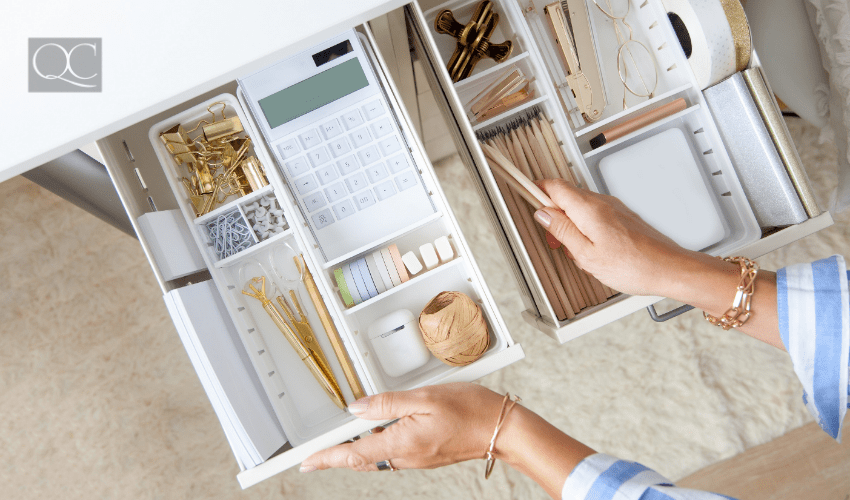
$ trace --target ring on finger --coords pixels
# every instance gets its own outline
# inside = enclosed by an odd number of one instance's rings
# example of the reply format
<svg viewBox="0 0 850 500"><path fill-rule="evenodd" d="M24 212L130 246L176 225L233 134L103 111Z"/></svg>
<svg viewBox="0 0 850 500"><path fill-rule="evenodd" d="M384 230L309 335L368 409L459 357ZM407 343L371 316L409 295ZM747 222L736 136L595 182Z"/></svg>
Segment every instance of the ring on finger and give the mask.
<svg viewBox="0 0 850 500"><path fill-rule="evenodd" d="M379 462L377 462L376 465L379 471L386 471L384 470L396 471L400 469L394 467L391 463L389 459Z"/></svg>

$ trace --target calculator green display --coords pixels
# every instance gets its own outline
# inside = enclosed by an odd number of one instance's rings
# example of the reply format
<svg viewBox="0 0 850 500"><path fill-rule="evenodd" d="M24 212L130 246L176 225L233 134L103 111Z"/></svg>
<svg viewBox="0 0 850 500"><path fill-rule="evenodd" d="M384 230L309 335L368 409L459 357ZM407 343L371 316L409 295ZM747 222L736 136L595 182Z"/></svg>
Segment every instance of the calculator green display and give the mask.
<svg viewBox="0 0 850 500"><path fill-rule="evenodd" d="M269 125L273 129L292 120L368 86L369 82L357 58L356 57L275 93L258 101Z"/></svg>

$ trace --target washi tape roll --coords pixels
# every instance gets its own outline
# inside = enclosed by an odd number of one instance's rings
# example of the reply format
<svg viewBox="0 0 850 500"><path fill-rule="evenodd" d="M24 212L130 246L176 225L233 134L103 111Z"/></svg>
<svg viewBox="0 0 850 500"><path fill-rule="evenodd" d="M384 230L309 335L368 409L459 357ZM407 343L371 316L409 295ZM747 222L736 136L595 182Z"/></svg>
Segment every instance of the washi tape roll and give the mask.
<svg viewBox="0 0 850 500"><path fill-rule="evenodd" d="M402 260L401 255L396 245L394 244L389 246L389 251L393 261L402 283L409 281L410 277L408 273Z"/></svg>
<svg viewBox="0 0 850 500"><path fill-rule="evenodd" d="M359 272L356 268L352 268L351 263L347 263L342 266L343 273L354 301L357 304L361 303L369 298L367 293L364 295L365 286L358 283L363 280Z"/></svg>
<svg viewBox="0 0 850 500"><path fill-rule="evenodd" d="M665 10L694 73L700 89L704 89L734 74L747 68L751 55L752 47L750 31L744 10L739 0L662 0Z"/></svg>
<svg viewBox="0 0 850 500"><path fill-rule="evenodd" d="M402 283L394 262L390 252L388 248L381 249L381 255L383 259L392 282L394 286L398 286Z"/></svg>
<svg viewBox="0 0 850 500"><path fill-rule="evenodd" d="M362 298L360 296L355 283L348 264L343 264L340 268L343 274L343 278L345 281L348 290L353 301L354 305L360 304L362 302Z"/></svg>
<svg viewBox="0 0 850 500"><path fill-rule="evenodd" d="M355 304L345 280L344 274L341 268L339 268L334 270L334 276L342 298L344 303L347 307L351 307Z"/></svg>
<svg viewBox="0 0 850 500"><path fill-rule="evenodd" d="M365 258L367 266L375 286L379 295L384 292L388 289L384 284L383 279L382 279L376 262L373 254L368 254Z"/></svg>
<svg viewBox="0 0 850 500"><path fill-rule="evenodd" d="M378 290L374 283L374 280L369 269L365 258L362 258L357 261L357 265L359 266L360 272L365 284L370 298L375 298L378 294Z"/></svg>
<svg viewBox="0 0 850 500"><path fill-rule="evenodd" d="M385 289L388 290L395 286L393 283L388 270L384 261L382 254L380 250L373 252L372 256L375 261L379 273L384 284Z"/></svg>

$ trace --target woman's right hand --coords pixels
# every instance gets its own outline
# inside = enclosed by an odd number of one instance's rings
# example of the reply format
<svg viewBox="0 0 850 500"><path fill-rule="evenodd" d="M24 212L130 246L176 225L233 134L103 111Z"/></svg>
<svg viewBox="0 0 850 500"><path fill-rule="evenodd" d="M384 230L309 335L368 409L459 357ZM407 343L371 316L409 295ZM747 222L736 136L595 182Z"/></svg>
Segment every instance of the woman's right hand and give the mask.
<svg viewBox="0 0 850 500"><path fill-rule="evenodd" d="M539 185L560 209L544 208L535 213L535 220L567 247L569 256L583 269L611 288L631 295L652 295L671 296L683 268L691 267L706 257L701 254L686 250L648 224L616 198L573 187L562 179L539 181Z"/></svg>

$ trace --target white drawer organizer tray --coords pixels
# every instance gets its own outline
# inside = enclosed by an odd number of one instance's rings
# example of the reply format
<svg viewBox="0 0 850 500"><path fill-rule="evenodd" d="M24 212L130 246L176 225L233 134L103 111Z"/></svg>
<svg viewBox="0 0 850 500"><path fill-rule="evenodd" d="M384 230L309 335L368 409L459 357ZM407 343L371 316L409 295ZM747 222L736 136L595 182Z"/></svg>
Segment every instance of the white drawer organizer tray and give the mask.
<svg viewBox="0 0 850 500"><path fill-rule="evenodd" d="M450 9L461 23L466 22L479 0L454 0L423 12L416 8L408 10L418 33L419 48L429 54L434 62L430 76L445 92L447 108L457 121L468 154L467 159L493 207L494 213L515 257L516 271L527 286L525 319L559 341L564 342L658 301L657 297L632 297L621 294L597 306L586 308L573 319L559 322L538 278L476 139L476 134L493 130L537 109L551 122L578 181L589 190L608 193L599 171L599 162L606 156L670 128L679 128L687 139L713 203L720 210L724 234L720 241L701 250L712 255L753 254L747 247L761 239L761 232L700 90L659 0L633 0L627 20L634 29L634 38L651 48L657 64L658 84L652 99L629 96L629 107L623 110L623 89L616 67L616 37L611 22L590 0L586 1L600 55L599 60L608 102L600 120L592 123L574 120L577 113L566 114L557 92L552 69L560 66L542 8L550 2L543 0L493 0L494 9L500 16L499 26L491 39L495 44L509 38L514 44L511 56L499 65L484 58L470 77L453 84L444 66L456 47L454 38L434 32L434 20L441 10ZM461 111L470 99L497 79L511 64L536 77L532 85L536 92L533 100L482 123L471 125ZM656 108L682 97L688 105L684 110L594 150L589 145L590 138L641 113Z"/></svg>
<svg viewBox="0 0 850 500"><path fill-rule="evenodd" d="M212 279L226 309L221 315L232 318L251 369L259 375L276 417L287 429L292 447L252 469L240 462L239 483L246 488L297 464L312 453L369 431L376 423L356 420L334 406L299 361L291 362L291 351L275 327L242 295L240 269L250 264L268 267L291 259L291 249L302 251L368 394L435 383L477 379L524 357L522 348L514 343L503 322L412 127L377 49L378 72L438 213L433 218L393 240L402 253L448 234L459 257L361 305L346 310L335 288L331 269L316 252L304 221L254 125L237 99L236 79L244 74L229 74L230 82L97 141L98 147L160 285L177 329L196 331L191 318L175 306L191 295L183 293L188 282ZM684 96L690 106L681 114L654 125L654 130L675 126L693 135L693 147L713 152L705 156L703 168L712 175L718 167L723 173L712 177L735 243L728 252L756 257L833 224L829 213L772 234L748 245L751 214L732 191L735 184L728 159L683 55L671 49L674 37L658 0L650 0L640 13L658 21L656 33L649 18L636 28L637 36L660 36L667 44L658 67L672 68L661 77L656 99L575 131L571 130L544 63L547 52L540 49L524 17L526 3L498 0L495 6L503 17L495 40L512 39L516 45L508 63L481 62L473 76L455 85L443 66L455 43L448 36L436 36L416 2L406 8L414 33L414 43L462 157L471 168L484 205L488 208L496 235L516 275L528 307L523 316L537 328L562 343L656 302L661 298L618 296L562 324L552 321L553 314L514 227L475 138L475 132L505 122L526 108L473 127L466 118L462 104L508 64L514 63L532 76L538 96L530 105L537 105L552 122L576 175L589 189L600 189L593 170L605 151L590 153L588 138L636 113ZM178 180L170 155L161 156L157 134L176 123L190 123L205 116L208 103L225 100L228 116L237 112L254 143L254 151L266 169L270 185L217 211L238 210L258 196L274 195L285 212L290 229L222 261L211 251L203 224L212 215L196 220ZM398 308L419 311L436 292L451 289L464 291L480 304L491 331L491 348L482 359L462 369L450 368L434 360L421 368L396 379L383 373L366 336L370 322ZM180 209L209 271L172 281L165 279L137 222L139 216L155 210ZM278 285L295 288L347 398L352 396L302 285L292 287L285 272ZM608 145L610 151L651 130L647 130ZM473 1L451 3L451 8L472 7ZM360 26L374 48L375 43L367 26ZM609 93L609 102L617 100L616 94Z"/></svg>
<svg viewBox="0 0 850 500"><path fill-rule="evenodd" d="M319 287L366 392L371 394L457 380L471 381L522 358L522 348L513 342L484 283L420 145L412 133L406 116L393 96L389 100L400 120L416 164L438 212L401 231L401 235L388 242L378 242L361 255L366 255L394 243L401 253L416 249L422 244L447 235L457 250L457 257L353 308L346 308L336 290L333 276L334 262L327 263L315 244L312 236L277 165L273 161L252 119L234 95L221 94L157 123L149 129L149 144L155 151L179 207L203 255L210 273L275 413L291 445L297 448L274 458L277 468L286 468L298 463L310 453L335 442L326 442L329 431L340 431L346 440L376 425L356 420L352 415L334 405L261 306L259 301L241 294L246 282L256 276L266 276L266 293L272 299L286 289L295 289L347 401L355 400L305 288L299 280L292 257L302 253ZM398 377L392 377L383 371L366 333L372 321L400 309L420 312L430 299L442 291L461 291L479 303L489 328L491 346L481 359L463 368L450 367L433 357L424 366ZM197 219L181 181L181 169L160 140L160 134L179 123L189 130L209 115L208 107L217 102L224 103L227 117L237 115L253 141L253 152L264 166L270 185L256 192L229 202ZM235 211L244 215L246 205L268 194L277 199L289 224L288 229L222 260L213 250L206 224L219 215ZM385 89L392 84L384 80Z"/></svg>

